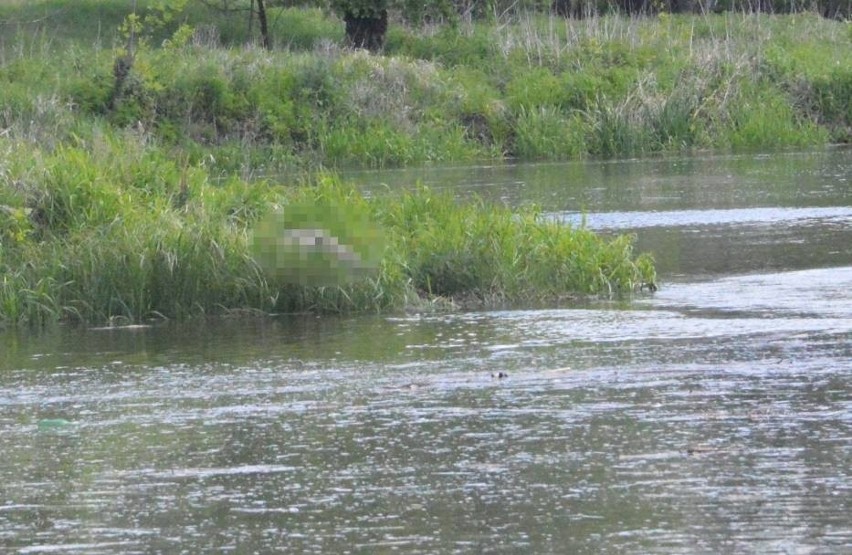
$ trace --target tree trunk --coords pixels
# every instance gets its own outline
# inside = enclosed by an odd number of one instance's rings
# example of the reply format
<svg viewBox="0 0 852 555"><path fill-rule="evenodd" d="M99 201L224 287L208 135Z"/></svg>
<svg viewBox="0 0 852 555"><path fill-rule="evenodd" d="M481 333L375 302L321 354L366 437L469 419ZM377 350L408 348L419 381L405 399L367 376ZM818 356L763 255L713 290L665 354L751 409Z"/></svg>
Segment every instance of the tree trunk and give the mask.
<svg viewBox="0 0 852 555"><path fill-rule="evenodd" d="M598 3L594 0L553 0L551 4L551 11L557 15L567 18L581 19L594 16L598 14Z"/></svg>
<svg viewBox="0 0 852 555"><path fill-rule="evenodd" d="M265 49L270 50L271 48L271 42L268 29L267 15L264 0L257 0L258 13L258 17L261 35L262 45Z"/></svg>
<svg viewBox="0 0 852 555"><path fill-rule="evenodd" d="M344 15L344 20L346 27L346 32L347 38L351 45L357 48L364 48L374 51L380 50L384 44L384 40L388 25L388 14L386 9L382 9L376 16L359 15L355 15L347 11Z"/></svg>

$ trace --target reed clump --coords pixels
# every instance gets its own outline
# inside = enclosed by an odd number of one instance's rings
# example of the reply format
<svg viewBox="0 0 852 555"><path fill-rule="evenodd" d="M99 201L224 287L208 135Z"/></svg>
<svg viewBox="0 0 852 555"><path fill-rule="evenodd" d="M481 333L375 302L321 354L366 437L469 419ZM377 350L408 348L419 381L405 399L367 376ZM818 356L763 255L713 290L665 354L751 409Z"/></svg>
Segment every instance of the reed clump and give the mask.
<svg viewBox="0 0 852 555"><path fill-rule="evenodd" d="M426 296L458 297L487 302L509 302L550 300L571 294L610 294L635 290L645 283L654 283L653 259L647 254L635 256L633 252L633 236L625 235L608 240L584 228L573 228L545 218L536 206L516 210L490 205L478 199L459 205L450 195L421 188L378 206L378 217L393 234L397 249L404 261L405 273L415 289Z"/></svg>
<svg viewBox="0 0 852 555"><path fill-rule="evenodd" d="M180 165L156 151L142 150L134 157L118 154L133 149L125 138L105 140L96 153L77 148L27 153L30 162L3 176L1 207L5 214L0 252L0 322L7 324L41 324L63 320L89 322L134 322L154 318L181 318L249 309L262 312L363 312L423 307L439 298L509 302L552 299L569 294L613 294L630 292L643 282L653 280L653 267L647 255L634 256L630 236L607 241L585 229L572 229L546 220L533 208L518 212L477 201L466 204L422 188L406 193L390 192L367 199L334 177L324 176L296 188L234 179L216 183L200 165ZM359 206L385 238L376 257L376 270L358 280L337 284L283 281L260 264L250 249L251 233L263 216L281 207ZM337 235L345 239L347 222L338 223ZM346 240L362 252L370 247Z"/></svg>
<svg viewBox="0 0 852 555"><path fill-rule="evenodd" d="M264 282L243 246L242 234L257 210L265 209L267 200L263 188L235 181L210 187L206 173L196 168L182 167L155 151L140 151L136 157L127 154L133 147L127 140L115 140L102 145L97 152L67 147L48 153L38 152L19 155L29 157L28 169L4 175L0 205L15 215L14 224L3 229L0 251L0 269L5 277L0 294L0 321L37 323L67 319L96 322L117 318L134 321L159 315L177 318L217 311L222 307L263 306Z"/></svg>

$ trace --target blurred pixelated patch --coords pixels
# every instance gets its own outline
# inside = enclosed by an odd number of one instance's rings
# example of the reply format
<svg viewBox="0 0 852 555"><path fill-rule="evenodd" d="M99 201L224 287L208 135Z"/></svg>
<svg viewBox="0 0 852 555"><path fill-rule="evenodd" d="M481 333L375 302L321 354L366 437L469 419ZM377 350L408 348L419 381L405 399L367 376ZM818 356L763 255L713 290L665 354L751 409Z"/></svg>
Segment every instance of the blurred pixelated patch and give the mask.
<svg viewBox="0 0 852 555"><path fill-rule="evenodd" d="M305 286L321 286L342 285L375 275L378 270L385 248L384 236L380 228L371 222L365 204L360 202L348 202L344 199L299 199L261 219L253 231L250 241L251 254L271 280Z"/></svg>

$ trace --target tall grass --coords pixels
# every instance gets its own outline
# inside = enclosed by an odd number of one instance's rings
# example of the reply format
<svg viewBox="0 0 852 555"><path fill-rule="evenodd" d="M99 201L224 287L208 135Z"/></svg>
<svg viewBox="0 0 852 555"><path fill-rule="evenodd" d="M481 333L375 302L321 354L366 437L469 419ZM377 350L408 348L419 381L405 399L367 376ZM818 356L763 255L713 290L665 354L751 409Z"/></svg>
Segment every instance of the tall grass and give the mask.
<svg viewBox="0 0 852 555"><path fill-rule="evenodd" d="M535 209L516 211L478 201L466 204L425 189L399 194L391 192L368 199L329 176L295 188L232 179L217 185L201 165L180 165L152 149L135 150L131 137L104 137L98 149L63 148L50 153L28 152L29 162L3 175L1 209L10 216L0 231L0 322L40 324L60 320L136 322L151 318L181 318L249 309L264 312L337 312L396 310L432 302L437 298L513 302L555 298L570 294L625 294L654 277L650 258L633 254L631 237L604 240L586 229L572 229L543 220ZM283 282L257 262L249 247L249 235L261 217L278 206L363 206L389 241L378 257L378 271L354 282L337 285Z"/></svg>
<svg viewBox="0 0 852 555"><path fill-rule="evenodd" d="M242 19L224 19L196 9L185 16L197 29L192 41L161 48L154 38L137 55L129 84L116 92L113 65L120 38L108 24L119 17L113 8L89 15L104 22L97 34L76 36L55 17L39 22L42 38L19 31L0 45L0 119L5 136L47 146L88 143L101 127L129 129L144 135L148 141L189 152L194 161L206 157L217 173L249 176L325 166L388 166L501 157L544 159L631 155L684 149L797 146L849 141L852 124L850 95L852 38L845 24L806 14L782 16L739 14L646 17L596 16L577 21L530 13L450 28L393 26L383 56L343 48L342 23L315 10L276 10L277 49L269 52L256 47ZM86 3L82 10L95 10L95 3Z"/></svg>
<svg viewBox="0 0 852 555"><path fill-rule="evenodd" d="M424 190L369 199L371 215L391 239L376 275L344 286L302 286L278 282L253 259L247 240L258 219L275 207L321 195L358 199L333 179L304 177L333 166L382 166L492 158L548 159L627 155L700 148L769 148L852 140L852 35L847 24L804 14L784 16L737 14L632 18L599 15L576 21L523 12L450 27L393 25L381 56L345 48L342 22L317 10L273 8L274 50L261 50L246 20L211 13L197 3L181 20L196 29L189 41L165 41L177 27L157 29L138 47L129 76L117 87L114 63L126 40L117 31L129 4L52 1L0 3L0 321L40 323L70 318L90 322L182 317L247 309L262 311L386 311L440 298L496 302L626 292L654 278L650 257L634 255L630 236L607 241L583 229L571 229L543 220L534 208L512 211L477 201L467 204ZM301 187L281 186L267 176L282 176Z"/></svg>
<svg viewBox="0 0 852 555"><path fill-rule="evenodd" d="M606 240L586 229L575 229L544 219L534 206L519 211L488 205L479 199L461 206L448 194L421 189L378 207L378 216L393 233L405 264L406 272L416 290L426 294L453 297L471 295L485 301L503 300L507 301L552 299L567 294L609 294L634 290L643 283L654 281L653 265L649 255L634 256L632 251L633 237L627 236Z"/></svg>
<svg viewBox="0 0 852 555"><path fill-rule="evenodd" d="M0 300L0 320L38 322L67 318L96 322L118 317L132 321L154 316L181 317L243 306L265 307L265 281L242 246L246 227L254 218L254 213L266 207L265 189L236 181L217 187L208 184L206 174L197 168L181 168L157 152L148 150L133 156L130 140L108 140L94 153L77 148L63 148L49 154L38 153L30 158L30 170L8 174L0 186L5 193L4 208L18 215L18 223L5 230L1 262L4 278Z"/></svg>

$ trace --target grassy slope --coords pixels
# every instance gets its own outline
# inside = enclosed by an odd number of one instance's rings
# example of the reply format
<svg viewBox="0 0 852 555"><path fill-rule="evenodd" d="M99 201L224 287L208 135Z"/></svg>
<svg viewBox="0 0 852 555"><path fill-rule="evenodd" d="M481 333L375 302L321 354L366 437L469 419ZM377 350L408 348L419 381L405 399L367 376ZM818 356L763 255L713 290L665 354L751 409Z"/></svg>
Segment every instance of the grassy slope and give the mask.
<svg viewBox="0 0 852 555"><path fill-rule="evenodd" d="M376 166L508 156L525 159L628 155L695 148L762 148L848 142L852 136L852 60L852 33L848 24L806 14L779 16L728 14L701 17L679 16L633 19L606 17L575 21L532 15L504 23L421 30L391 27L384 57L342 50L342 24L312 9L275 11L273 32L279 48L274 54L240 47L247 39L245 18L195 13L186 16L198 33L184 48L149 48L139 54L130 85L112 108L114 47L122 42L115 31L120 17L114 3L83 1L62 12L60 3L40 3L24 15L0 14L0 21L38 21L29 27L4 26L22 30L5 43L2 99L11 132L37 135L45 125L50 136L67 137L71 132L85 139L104 120L117 127L142 123L145 130L161 143L189 147L198 158L212 151L224 172L258 172L303 167L350 165ZM178 22L149 40L159 45Z"/></svg>
<svg viewBox="0 0 852 555"><path fill-rule="evenodd" d="M117 2L0 2L0 268L0 322L36 322L71 317L93 322L114 318L177 317L233 309L338 311L396 309L419 298L438 295L520 300L629 290L654 277L649 259L632 255L630 237L607 242L583 230L563 230L537 220L534 208L518 216L494 207L462 206L427 191L370 201L368 210L392 238L378 274L366 282L344 287L309 288L277 284L253 261L248 249L249 228L273 204L286 204L299 195L339 196L349 203L366 201L324 178L289 178L314 185L294 190L248 180L263 174L307 175L317 167L343 164L380 165L507 156L556 159L591 155L619 155L703 147L767 147L814 144L849 139L852 68L849 25L805 15L779 17L728 15L693 18L559 20L541 16L458 29L391 30L384 57L342 49L342 24L315 11L287 10L274 14L275 52L236 46L247 41L245 21L221 18L213 31L210 13L191 13L187 20L198 29L190 43L140 49L121 94L115 97L113 67L122 40L115 31L122 16ZM148 41L156 46L175 29L173 25Z"/></svg>

